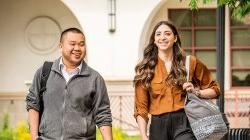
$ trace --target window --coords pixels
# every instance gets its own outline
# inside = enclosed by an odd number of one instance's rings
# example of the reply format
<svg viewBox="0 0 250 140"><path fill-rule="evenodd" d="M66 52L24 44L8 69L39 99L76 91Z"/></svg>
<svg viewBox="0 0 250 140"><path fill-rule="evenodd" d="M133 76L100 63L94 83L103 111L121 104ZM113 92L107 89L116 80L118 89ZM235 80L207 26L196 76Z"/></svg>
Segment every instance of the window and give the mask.
<svg viewBox="0 0 250 140"><path fill-rule="evenodd" d="M238 20L231 18L230 27L230 33L231 39L230 37L231 63L232 87L250 86L250 16L247 17L241 20Z"/></svg>
<svg viewBox="0 0 250 140"><path fill-rule="evenodd" d="M209 69L212 73L215 79L216 75L216 10L214 9L200 9L196 12L186 9L170 9L169 12L169 18L177 27L180 34L183 49L184 49L187 54L191 54L197 56Z"/></svg>

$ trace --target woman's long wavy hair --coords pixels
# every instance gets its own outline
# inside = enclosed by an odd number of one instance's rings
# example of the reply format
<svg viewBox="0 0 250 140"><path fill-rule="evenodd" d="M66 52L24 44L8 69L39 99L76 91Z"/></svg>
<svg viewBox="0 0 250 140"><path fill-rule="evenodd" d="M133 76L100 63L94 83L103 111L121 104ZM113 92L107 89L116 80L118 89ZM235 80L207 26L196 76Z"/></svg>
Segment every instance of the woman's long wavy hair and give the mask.
<svg viewBox="0 0 250 140"><path fill-rule="evenodd" d="M144 88L149 89L151 89L151 82L154 76L155 72L155 67L158 61L158 48L154 42L155 40L155 33L159 26L163 25L167 25L172 31L175 36L177 37L177 41L173 44L173 59L170 74L164 79L166 84L173 84L182 85L185 81L186 73L184 63L183 64L184 58L184 53L182 49L181 48L181 43L179 35L175 26L171 23L167 21L160 21L154 28L152 33L148 44L144 50L143 55L143 60L136 65L135 70L136 74L134 78L134 85L137 85L138 83L142 84Z"/></svg>

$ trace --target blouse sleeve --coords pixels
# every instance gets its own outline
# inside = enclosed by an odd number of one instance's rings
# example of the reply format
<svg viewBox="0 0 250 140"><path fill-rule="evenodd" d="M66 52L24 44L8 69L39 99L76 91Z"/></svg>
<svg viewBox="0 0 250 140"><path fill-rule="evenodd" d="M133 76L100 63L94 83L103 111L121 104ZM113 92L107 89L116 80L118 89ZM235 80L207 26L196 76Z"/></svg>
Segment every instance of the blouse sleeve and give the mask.
<svg viewBox="0 0 250 140"><path fill-rule="evenodd" d="M148 114L149 110L148 112L149 104L149 95L147 91L142 85L143 84L137 84L135 87L135 102L134 115L135 119L138 115L141 116L147 123L148 121Z"/></svg>
<svg viewBox="0 0 250 140"><path fill-rule="evenodd" d="M214 90L216 92L217 96L220 94L220 89L218 84L217 81L214 80L211 73L208 69L201 61L196 58L192 57L193 61L196 61L193 64L195 65L194 70L194 77L196 82L200 87L201 89L205 89L210 88Z"/></svg>

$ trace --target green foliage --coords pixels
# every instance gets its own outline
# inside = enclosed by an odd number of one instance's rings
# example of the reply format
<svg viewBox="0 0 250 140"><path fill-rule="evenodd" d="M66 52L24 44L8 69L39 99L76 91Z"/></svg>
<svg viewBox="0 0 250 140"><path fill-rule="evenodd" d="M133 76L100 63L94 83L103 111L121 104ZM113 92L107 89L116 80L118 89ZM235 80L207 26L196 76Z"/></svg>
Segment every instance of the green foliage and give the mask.
<svg viewBox="0 0 250 140"><path fill-rule="evenodd" d="M127 134L123 133L121 129L117 128L112 128L113 138L115 140L139 140L139 136L128 136ZM102 140L102 138L101 134L99 130L97 130L96 139L98 140Z"/></svg>
<svg viewBox="0 0 250 140"><path fill-rule="evenodd" d="M112 131L114 139L120 140L124 140L122 139L126 136L125 135L123 132L122 134L122 130L118 128L112 128Z"/></svg>
<svg viewBox="0 0 250 140"><path fill-rule="evenodd" d="M31 138L28 127L27 122L23 121L20 121L17 126L14 130L15 138L14 140L30 140Z"/></svg>
<svg viewBox="0 0 250 140"><path fill-rule="evenodd" d="M197 6L198 0L190 0L189 5L192 11L193 10L197 10L198 8L198 4Z"/></svg>
<svg viewBox="0 0 250 140"><path fill-rule="evenodd" d="M226 5L231 9L233 13L233 17L237 19L241 19L243 18L250 13L250 1L248 0L219 0L219 4L222 5L222 4Z"/></svg>
<svg viewBox="0 0 250 140"><path fill-rule="evenodd" d="M244 78L246 79L241 79L243 80L239 79L240 78L235 75L232 75L232 85L235 86L250 86L250 74L249 74Z"/></svg>
<svg viewBox="0 0 250 140"><path fill-rule="evenodd" d="M2 126L0 130L0 140L13 140L14 138L13 131L9 126L9 115L6 113L5 113L3 118L3 122Z"/></svg>
<svg viewBox="0 0 250 140"><path fill-rule="evenodd" d="M0 130L0 140L30 140L31 138L30 136L28 127L27 122L23 121L19 122L16 128L14 129L9 126L9 116L6 112L6 114L4 114L3 122L2 126Z"/></svg>
<svg viewBox="0 0 250 140"><path fill-rule="evenodd" d="M199 0L190 0L189 5L189 6L191 9L192 10L198 10L198 4ZM210 3L215 0L203 0L204 5L205 4Z"/></svg>
<svg viewBox="0 0 250 140"><path fill-rule="evenodd" d="M232 14L235 19L241 19L248 15L250 12L250 0L218 0L218 4L221 5L225 5L227 6L232 10L233 14ZM191 0L189 1L189 5L191 9L192 10L197 10L198 8L198 4L199 0ZM210 3L216 0L203 0L204 5L205 4Z"/></svg>
<svg viewBox="0 0 250 140"><path fill-rule="evenodd" d="M0 130L0 140L29 140L31 139L31 135L30 137L28 126L26 121L20 121L14 129L10 127L9 122L9 116L8 114L4 114L3 123ZM127 134L123 133L121 129L117 128L112 128L113 138L115 140L139 140L139 136L128 136ZM102 137L99 130L97 130L97 132L96 136L97 140L102 140Z"/></svg>
<svg viewBox="0 0 250 140"><path fill-rule="evenodd" d="M235 17L237 19L241 19L250 13L250 1L243 3L241 3L241 5L231 8L233 9L233 17ZM241 0L243 1L245 0Z"/></svg>
<svg viewBox="0 0 250 140"><path fill-rule="evenodd" d="M250 74L249 74L245 77L245 81L247 86L250 85Z"/></svg>

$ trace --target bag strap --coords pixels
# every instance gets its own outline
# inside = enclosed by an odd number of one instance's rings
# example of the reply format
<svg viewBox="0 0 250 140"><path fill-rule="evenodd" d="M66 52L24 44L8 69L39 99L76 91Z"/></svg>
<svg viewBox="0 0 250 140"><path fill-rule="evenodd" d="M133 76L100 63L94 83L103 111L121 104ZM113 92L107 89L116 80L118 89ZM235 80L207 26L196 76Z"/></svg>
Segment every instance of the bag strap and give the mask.
<svg viewBox="0 0 250 140"><path fill-rule="evenodd" d="M186 77L186 81L188 82L190 78L190 55L187 55L185 61L185 67L187 75ZM185 106L186 105L189 99L188 95L189 95L187 92L184 102Z"/></svg>
<svg viewBox="0 0 250 140"><path fill-rule="evenodd" d="M186 77L187 83L189 81L190 77L190 71L189 73L190 69L190 55L188 55L186 56L185 65L187 75Z"/></svg>
<svg viewBox="0 0 250 140"><path fill-rule="evenodd" d="M51 62L45 61L42 68L42 74L40 84L41 88L40 86L40 92L38 93L42 94L46 89L46 85L51 69L51 68L53 64L53 62Z"/></svg>
<svg viewBox="0 0 250 140"><path fill-rule="evenodd" d="M43 102L43 94L46 89L46 86L48 78L50 74L51 68L53 64L53 62L51 62L45 61L42 68L42 72L40 84L39 98L40 104L39 102L40 107L39 116L39 122L40 122L42 114L44 109Z"/></svg>

